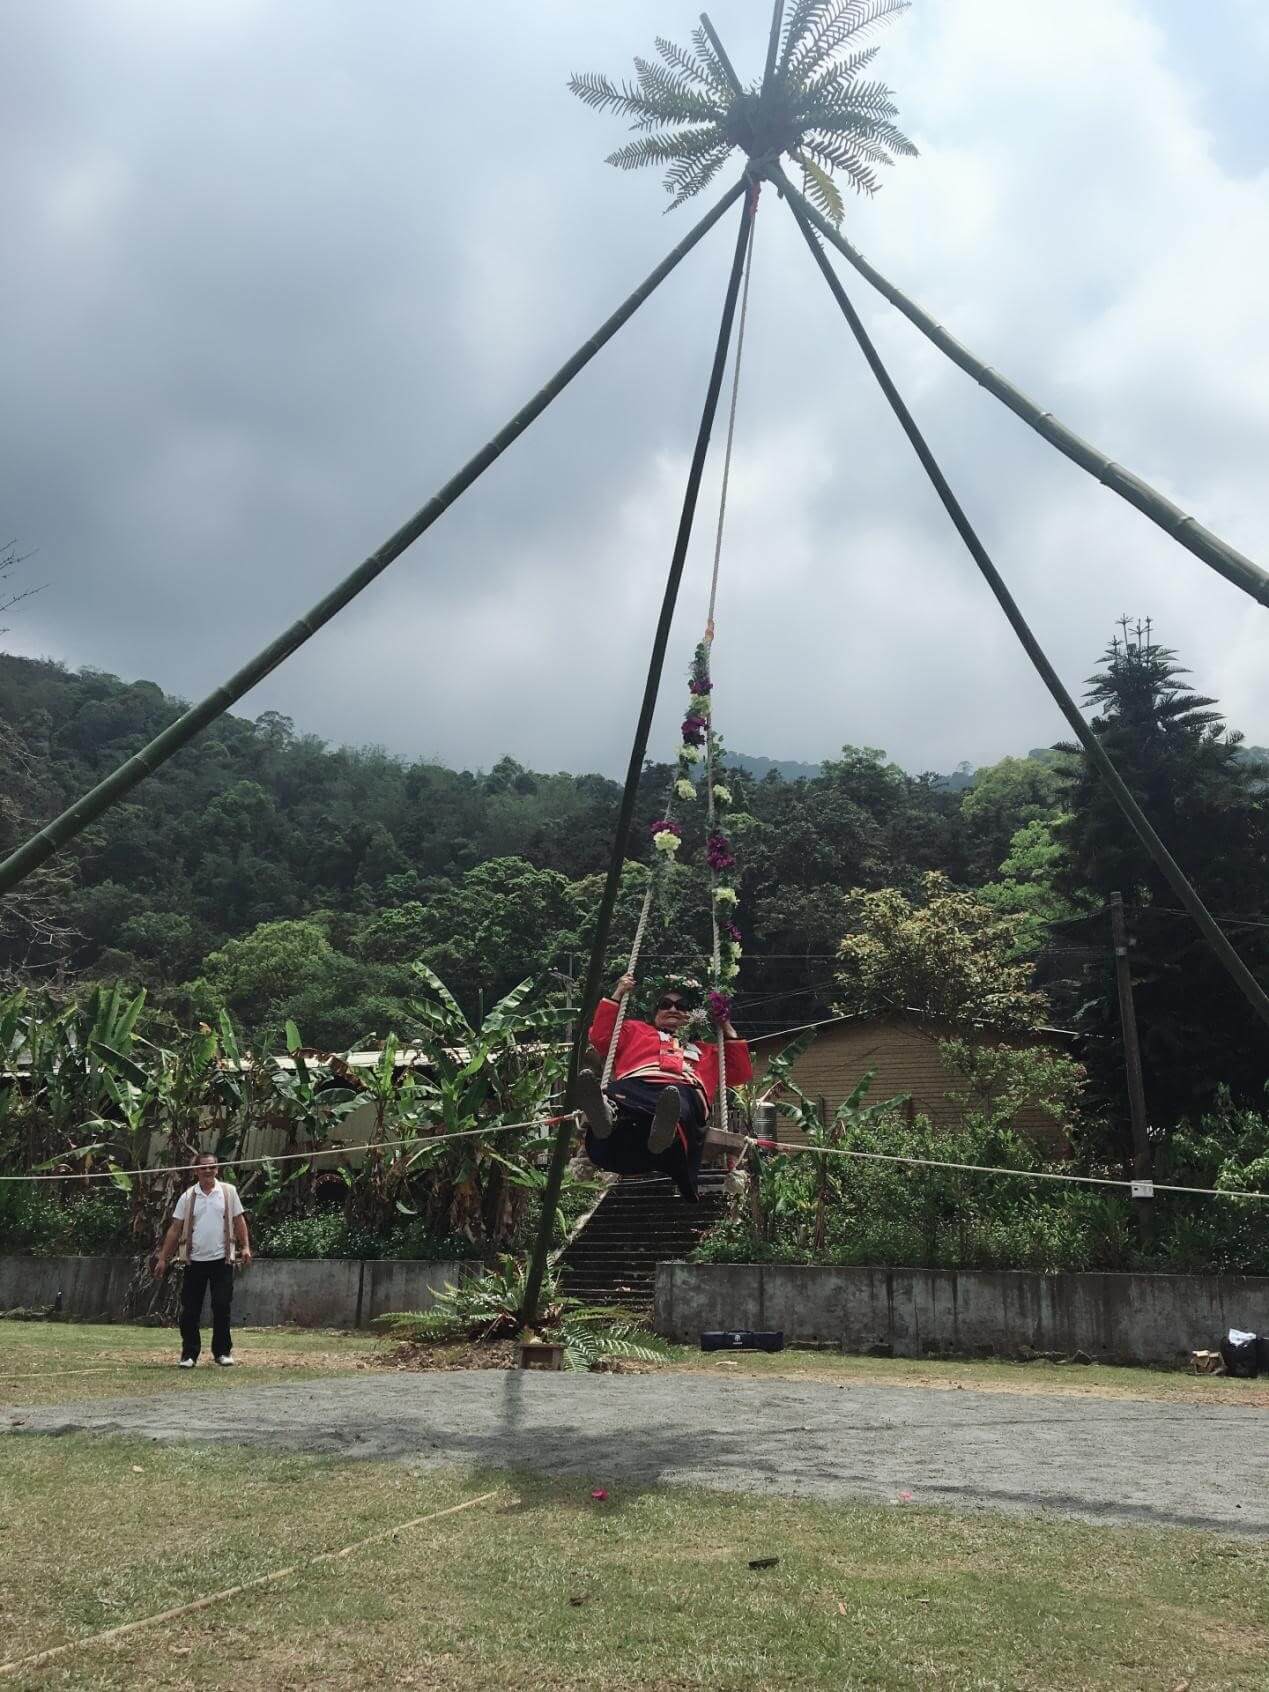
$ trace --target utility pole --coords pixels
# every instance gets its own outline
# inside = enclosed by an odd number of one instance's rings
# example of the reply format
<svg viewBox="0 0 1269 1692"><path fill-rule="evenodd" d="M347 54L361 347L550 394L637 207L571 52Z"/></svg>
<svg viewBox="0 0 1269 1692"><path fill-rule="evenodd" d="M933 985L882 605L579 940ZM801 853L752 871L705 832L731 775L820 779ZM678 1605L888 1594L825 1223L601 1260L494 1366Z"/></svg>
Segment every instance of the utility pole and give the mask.
<svg viewBox="0 0 1269 1692"><path fill-rule="evenodd" d="M1125 1059L1133 1145L1132 1180L1136 1183L1153 1183L1153 1158L1150 1146L1143 1077L1128 952L1128 938L1122 894L1115 890L1109 897L1116 979ZM1134 1193L1139 1229L1143 1242L1150 1237L1152 1192Z"/></svg>

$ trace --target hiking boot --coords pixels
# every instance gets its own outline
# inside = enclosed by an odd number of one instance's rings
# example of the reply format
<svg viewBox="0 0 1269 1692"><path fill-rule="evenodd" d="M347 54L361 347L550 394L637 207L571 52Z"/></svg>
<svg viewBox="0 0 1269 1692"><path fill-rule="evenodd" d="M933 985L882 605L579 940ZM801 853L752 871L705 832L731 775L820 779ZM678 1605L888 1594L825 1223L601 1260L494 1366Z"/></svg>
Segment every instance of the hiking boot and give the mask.
<svg viewBox="0 0 1269 1692"><path fill-rule="evenodd" d="M599 1078L592 1073L584 1071L576 1078L573 1103L582 1111L587 1123L596 1139L605 1141L613 1130L613 1119Z"/></svg>
<svg viewBox="0 0 1269 1692"><path fill-rule="evenodd" d="M654 1155L664 1152L673 1141L679 1122L680 1100L677 1088L669 1085L662 1090L657 1101L647 1142L648 1151Z"/></svg>

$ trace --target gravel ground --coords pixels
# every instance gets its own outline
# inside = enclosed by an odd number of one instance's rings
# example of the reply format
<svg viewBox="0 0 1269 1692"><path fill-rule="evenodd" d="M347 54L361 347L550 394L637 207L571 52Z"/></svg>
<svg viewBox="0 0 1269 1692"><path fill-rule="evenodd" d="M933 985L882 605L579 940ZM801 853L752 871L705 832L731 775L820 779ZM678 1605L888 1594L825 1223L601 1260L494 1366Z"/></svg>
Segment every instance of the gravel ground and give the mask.
<svg viewBox="0 0 1269 1692"><path fill-rule="evenodd" d="M828 1499L864 1498L937 1504L1269 1536L1269 1414L1254 1409L940 1390L662 1374L605 1376L506 1372L366 1374L219 1394L191 1389L158 1397L9 1410L2 1419L17 1434L98 1431L167 1440L232 1442L344 1456L536 1470L620 1490L671 1483Z"/></svg>

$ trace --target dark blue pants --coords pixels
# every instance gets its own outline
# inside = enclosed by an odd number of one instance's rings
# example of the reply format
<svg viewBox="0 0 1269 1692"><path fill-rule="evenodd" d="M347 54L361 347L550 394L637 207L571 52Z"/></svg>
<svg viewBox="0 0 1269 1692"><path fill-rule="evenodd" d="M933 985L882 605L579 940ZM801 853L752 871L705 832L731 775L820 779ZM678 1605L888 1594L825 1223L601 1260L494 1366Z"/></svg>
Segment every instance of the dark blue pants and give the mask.
<svg viewBox="0 0 1269 1692"><path fill-rule="evenodd" d="M647 1148L647 1138L653 1112L664 1089L675 1084L631 1079L616 1082L609 1088L615 1119L613 1131L606 1140L597 1140L588 1127L585 1136L587 1154L597 1167L623 1174L660 1172L668 1175L688 1203L697 1200L697 1182L705 1141L707 1111L698 1089L683 1085L676 1086L680 1102L679 1131L664 1152L653 1154Z"/></svg>

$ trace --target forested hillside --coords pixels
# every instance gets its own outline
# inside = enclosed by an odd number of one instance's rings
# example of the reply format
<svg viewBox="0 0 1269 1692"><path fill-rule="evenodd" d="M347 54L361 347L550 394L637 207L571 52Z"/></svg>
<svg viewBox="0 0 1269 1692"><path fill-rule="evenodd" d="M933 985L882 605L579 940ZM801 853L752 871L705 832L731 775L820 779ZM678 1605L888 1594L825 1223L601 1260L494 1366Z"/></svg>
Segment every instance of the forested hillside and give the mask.
<svg viewBox="0 0 1269 1692"><path fill-rule="evenodd" d="M532 772L505 758L483 774L401 759L374 748L332 748L271 711L254 720L226 716L99 823L4 910L0 961L11 979L125 978L185 1014L223 1004L255 1026L294 1017L308 1040L336 1047L383 1033L398 1017L409 962L425 958L473 1010L530 973L562 990L582 966L619 798L618 784L602 776ZM904 962L902 995L920 994L920 967L944 968L930 944L931 908L960 924L968 907L937 904L944 877L1007 940L1009 957L1037 966L1048 1018L1100 1030L1106 1074L1113 1078L1115 1042L1104 899L1116 887L1135 910L1145 1032L1161 1112L1223 1081L1254 1092L1264 1077L1259 1034L1172 906L1174 901L1073 751L1038 753L949 778L904 773L878 751L848 747L807 780L730 771L744 951L736 1016L751 1031L803 1023L859 1001L858 984L838 980L842 939L883 910L858 896L892 890L885 946ZM1142 801L1215 908L1245 924L1268 914L1269 852L1263 765L1229 736L1210 702L1188 693L1164 648L1111 648L1093 685L1100 723ZM6 850L140 746L182 708L153 683L0 656L0 849ZM708 925L699 806L683 806L685 843L650 945L650 966L681 969L697 963ZM653 765L646 773L611 962L616 969L631 930L651 855L646 826L661 810L671 770ZM1236 935L1252 962L1266 958L1265 929L1240 927Z"/></svg>

